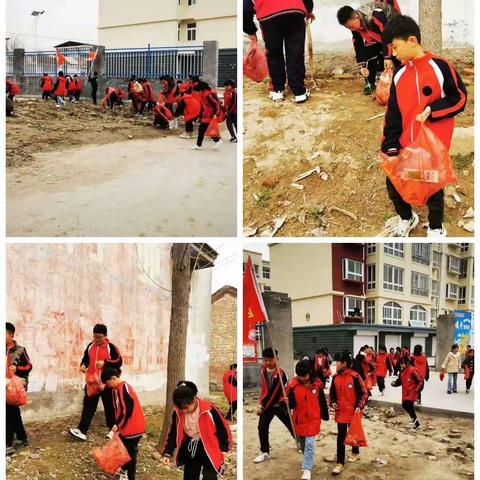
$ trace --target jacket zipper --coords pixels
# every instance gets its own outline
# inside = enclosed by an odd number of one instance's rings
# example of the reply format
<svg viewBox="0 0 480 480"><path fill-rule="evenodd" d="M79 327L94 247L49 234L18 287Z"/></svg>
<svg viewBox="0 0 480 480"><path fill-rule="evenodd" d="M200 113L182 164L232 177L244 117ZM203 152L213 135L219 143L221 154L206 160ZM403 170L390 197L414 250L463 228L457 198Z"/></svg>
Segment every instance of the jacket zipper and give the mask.
<svg viewBox="0 0 480 480"><path fill-rule="evenodd" d="M414 63L412 61L412 65L415 70L416 80L417 94L418 100L418 104L420 107L421 101L420 90L419 85L419 81L418 70ZM413 137L414 129L414 125L415 119L413 119L411 125L411 142L415 141L414 140L414 135Z"/></svg>

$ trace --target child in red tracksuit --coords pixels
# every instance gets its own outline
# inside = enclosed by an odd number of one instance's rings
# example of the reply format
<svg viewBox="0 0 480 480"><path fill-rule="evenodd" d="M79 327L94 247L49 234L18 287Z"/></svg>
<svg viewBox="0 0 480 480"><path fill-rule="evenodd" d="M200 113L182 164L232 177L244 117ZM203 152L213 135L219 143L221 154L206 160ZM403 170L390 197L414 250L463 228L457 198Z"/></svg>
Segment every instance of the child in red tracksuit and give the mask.
<svg viewBox="0 0 480 480"><path fill-rule="evenodd" d="M175 111L175 117L180 117L178 116L183 115L185 124L185 133L181 134L179 138L189 139L193 138L194 123L199 119L201 111L201 104L195 96L191 93L187 93L187 89L185 89L184 93L180 93L178 98L177 107Z"/></svg>
<svg viewBox="0 0 480 480"><path fill-rule="evenodd" d="M138 450L139 443L145 431L146 423L144 413L137 396L131 385L120 379L120 374L118 370L108 368L102 371L101 378L102 382L113 392L113 406L115 414L115 422L113 430L118 432L121 440L127 450L131 460L120 468L119 480L135 480Z"/></svg>
<svg viewBox="0 0 480 480"><path fill-rule="evenodd" d="M323 389L324 385L317 379L313 379L313 371L310 361L304 360L298 362L295 368L296 376L288 386L288 402L292 412L292 416L295 432L299 439L303 455L302 470L302 480L310 480L315 451L315 444L316 438L320 431L321 420L329 420L328 407Z"/></svg>
<svg viewBox="0 0 480 480"><path fill-rule="evenodd" d="M336 363L336 373L333 377L330 392L329 399L330 405L335 409L335 421L338 427L337 446L337 463L331 473L338 475L343 471L345 462L345 447L344 442L354 413L360 413L364 407L368 397L368 393L364 383L359 373L351 369L352 363L351 355L347 352L343 352ZM355 463L359 458L360 454L359 447L352 447L352 457L348 460Z"/></svg>
<svg viewBox="0 0 480 480"><path fill-rule="evenodd" d="M237 94L236 85L234 80L228 80L224 82L225 91L224 89L224 106L226 113L226 121L227 127L231 136L230 142L235 143L237 142Z"/></svg>
<svg viewBox="0 0 480 480"><path fill-rule="evenodd" d="M229 404L229 409L226 415L225 414L226 419L233 422L235 413L237 409L237 363L230 365L230 369L224 373L223 380L223 391L226 398Z"/></svg>
<svg viewBox="0 0 480 480"><path fill-rule="evenodd" d="M417 399L419 393L423 387L423 381L417 370L411 364L405 356L400 359L400 364L401 370L396 381L394 381L390 384L394 387L402 386L402 406L409 415L410 417L410 424L415 432L420 427L420 423L417 417L414 407L414 403Z"/></svg>
<svg viewBox="0 0 480 480"><path fill-rule="evenodd" d="M212 403L197 396L197 387L191 382L180 382L173 394L174 410L172 417L172 422L165 446L163 450L163 463L169 465L176 449L176 454L175 458L177 466L184 465L184 480L200 480L202 474L203 480L216 480L223 471L224 454L230 450L232 442L230 427L220 412Z"/></svg>
<svg viewBox="0 0 480 480"><path fill-rule="evenodd" d="M422 345L415 345L413 354L411 357L411 363L416 369L423 381L429 381L429 370L428 359L422 351ZM418 395L417 404L421 406L421 393L424 387L424 383L423 382L421 390L419 390Z"/></svg>
<svg viewBox="0 0 480 480"><path fill-rule="evenodd" d="M410 17L399 15L391 20L385 27L384 38L387 43L392 45L393 53L403 64L394 73L386 115L381 150L389 156L395 156L415 140L421 124L425 123L449 150L454 129L454 117L466 108L467 92L459 75L446 59L424 51L421 45L421 34L418 25ZM387 191L398 216L398 223L393 230L393 237L408 237L410 232L419 222L419 216L412 210L412 206L404 201L393 185L387 177ZM429 225L427 233L428 237L445 237L447 232L443 224L444 216L444 191L441 189L427 200Z"/></svg>
<svg viewBox="0 0 480 480"><path fill-rule="evenodd" d="M387 375L387 371L391 376L393 373L393 366L390 357L387 353L387 348L383 345L379 347L379 351L375 357L375 361L377 366L376 371L376 376L378 388L380 392L379 396L384 396L385 384L385 378Z"/></svg>

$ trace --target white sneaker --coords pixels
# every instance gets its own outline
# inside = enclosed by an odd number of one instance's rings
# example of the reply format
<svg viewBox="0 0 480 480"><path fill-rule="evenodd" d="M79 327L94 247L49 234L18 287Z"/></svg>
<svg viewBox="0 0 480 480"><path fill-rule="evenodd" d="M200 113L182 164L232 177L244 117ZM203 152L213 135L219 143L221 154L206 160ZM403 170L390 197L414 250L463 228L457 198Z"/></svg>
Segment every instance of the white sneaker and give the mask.
<svg viewBox="0 0 480 480"><path fill-rule="evenodd" d="M418 224L419 218L417 214L413 212L412 214L412 218L408 220L403 220L398 216L398 223L392 234L393 237L408 237L411 230L415 228Z"/></svg>
<svg viewBox="0 0 480 480"><path fill-rule="evenodd" d="M447 231L444 225L443 224L441 229L432 229L428 228L427 233L427 237L433 237L440 238L447 237Z"/></svg>
<svg viewBox="0 0 480 480"><path fill-rule="evenodd" d="M71 435L77 438L83 440L81 441L85 441L87 440L87 436L80 431L80 430L76 428L74 429L70 429L69 431Z"/></svg>
<svg viewBox="0 0 480 480"><path fill-rule="evenodd" d="M180 135L179 138L186 139L191 139L193 138L193 134L191 133L184 133Z"/></svg>
<svg viewBox="0 0 480 480"><path fill-rule="evenodd" d="M219 141L215 143L214 148L215 150L216 148L216 150L220 148L220 147L223 143L222 139L221 141L220 139Z"/></svg>
<svg viewBox="0 0 480 480"><path fill-rule="evenodd" d="M303 470L303 471L302 475L301 480L311 480L311 471L309 470Z"/></svg>
<svg viewBox="0 0 480 480"><path fill-rule="evenodd" d="M118 474L119 475L118 478L120 480L128 480L128 475L127 471L123 470L120 470Z"/></svg>
<svg viewBox="0 0 480 480"><path fill-rule="evenodd" d="M113 439L114 433L112 429L106 436L109 439Z"/></svg>
<svg viewBox="0 0 480 480"><path fill-rule="evenodd" d="M254 460L254 463L261 463L265 461L269 458L269 454L265 452L261 452Z"/></svg>
<svg viewBox="0 0 480 480"><path fill-rule="evenodd" d="M284 93L281 91L276 92L272 91L273 92L269 92L269 98L275 102L282 102L284 99Z"/></svg>
<svg viewBox="0 0 480 480"><path fill-rule="evenodd" d="M201 147L196 144L194 146L190 147L190 150L202 150L202 147Z"/></svg>
<svg viewBox="0 0 480 480"><path fill-rule="evenodd" d="M310 90L309 92L308 88L304 94L295 96L295 102L298 103L304 103L308 99L310 95Z"/></svg>

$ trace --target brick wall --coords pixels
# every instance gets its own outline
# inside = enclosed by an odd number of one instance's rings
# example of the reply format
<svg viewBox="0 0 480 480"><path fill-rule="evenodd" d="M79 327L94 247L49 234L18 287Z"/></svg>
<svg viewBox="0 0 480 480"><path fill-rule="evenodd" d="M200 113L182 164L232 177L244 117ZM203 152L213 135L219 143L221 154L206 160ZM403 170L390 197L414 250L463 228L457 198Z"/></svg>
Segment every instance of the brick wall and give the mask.
<svg viewBox="0 0 480 480"><path fill-rule="evenodd" d="M211 390L218 390L222 389L222 380L224 372L229 369L230 364L237 362L237 292L235 288L226 285L212 295L212 301L210 331L210 365L209 369L210 377L210 386Z"/></svg>

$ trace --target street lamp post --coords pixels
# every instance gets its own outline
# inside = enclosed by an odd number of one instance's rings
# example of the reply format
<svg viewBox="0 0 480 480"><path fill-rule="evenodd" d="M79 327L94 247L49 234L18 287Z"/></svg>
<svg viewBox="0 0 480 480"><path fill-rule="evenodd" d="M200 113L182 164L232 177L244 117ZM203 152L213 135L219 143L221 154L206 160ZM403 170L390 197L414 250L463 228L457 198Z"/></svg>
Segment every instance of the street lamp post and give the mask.
<svg viewBox="0 0 480 480"><path fill-rule="evenodd" d="M38 11L34 10L33 12L32 10L31 16L33 16L35 20L35 51L37 51L38 50L37 45L37 39L38 41L37 32L37 27L38 19L44 12L45 14L45 10L41 11Z"/></svg>

